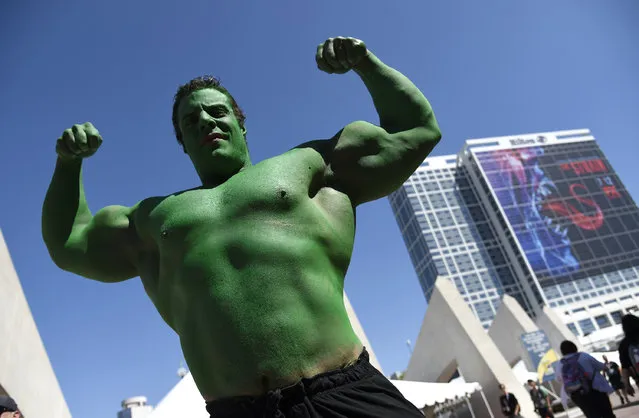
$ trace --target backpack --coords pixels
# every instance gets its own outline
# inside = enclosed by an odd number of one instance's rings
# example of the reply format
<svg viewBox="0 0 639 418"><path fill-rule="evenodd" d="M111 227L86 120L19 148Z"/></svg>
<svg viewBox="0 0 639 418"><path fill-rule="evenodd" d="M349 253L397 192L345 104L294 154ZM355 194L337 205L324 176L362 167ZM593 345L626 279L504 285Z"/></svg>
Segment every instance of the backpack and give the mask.
<svg viewBox="0 0 639 418"><path fill-rule="evenodd" d="M546 400L546 396L545 395L540 388L536 388L532 390L531 389L530 393L533 403L536 408L543 408L547 406Z"/></svg>
<svg viewBox="0 0 639 418"><path fill-rule="evenodd" d="M562 367L562 375L565 392L570 395L577 392L586 393L590 391L591 387L590 381L587 377L584 370L578 362L580 355L577 354L566 358L561 359Z"/></svg>

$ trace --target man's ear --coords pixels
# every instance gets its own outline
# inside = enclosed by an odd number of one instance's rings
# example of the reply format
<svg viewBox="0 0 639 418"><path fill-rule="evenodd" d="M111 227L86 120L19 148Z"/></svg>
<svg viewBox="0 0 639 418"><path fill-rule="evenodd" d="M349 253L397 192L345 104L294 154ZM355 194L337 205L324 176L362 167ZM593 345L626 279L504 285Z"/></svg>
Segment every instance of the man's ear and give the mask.
<svg viewBox="0 0 639 418"><path fill-rule="evenodd" d="M246 143L247 141L247 137L246 139L247 131L245 127L242 128L242 133L244 137L245 141Z"/></svg>

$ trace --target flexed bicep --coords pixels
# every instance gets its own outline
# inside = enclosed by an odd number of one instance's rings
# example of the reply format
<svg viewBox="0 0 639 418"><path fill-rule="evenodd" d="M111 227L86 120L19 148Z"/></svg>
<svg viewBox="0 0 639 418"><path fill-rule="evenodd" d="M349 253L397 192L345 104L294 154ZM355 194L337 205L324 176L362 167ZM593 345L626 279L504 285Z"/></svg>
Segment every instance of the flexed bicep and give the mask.
<svg viewBox="0 0 639 418"><path fill-rule="evenodd" d="M355 205L357 205L383 197L393 192L410 176L432 149L439 139L439 131L431 131L427 128L418 128L391 134L382 128L367 122L359 121L348 125L333 139L334 143L329 162L329 184L348 194Z"/></svg>

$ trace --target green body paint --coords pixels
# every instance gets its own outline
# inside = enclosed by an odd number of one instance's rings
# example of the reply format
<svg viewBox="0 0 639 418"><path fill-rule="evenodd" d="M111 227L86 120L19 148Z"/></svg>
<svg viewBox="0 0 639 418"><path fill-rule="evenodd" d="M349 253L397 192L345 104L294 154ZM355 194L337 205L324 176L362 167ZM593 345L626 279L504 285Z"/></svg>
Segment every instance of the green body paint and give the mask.
<svg viewBox="0 0 639 418"><path fill-rule="evenodd" d="M82 160L97 151L103 139L91 124L77 125L64 132L57 145L58 161L43 207L43 235L53 261L62 269L102 282L118 282L138 276L163 319L179 336L185 357L201 394L208 400L239 395L256 395L349 363L358 357L362 346L352 329L343 302L343 283L353 250L356 205L385 196L401 185L431 151L441 136L428 101L406 77L382 63L359 41L349 38L330 39L317 49L318 68L329 73L342 73L352 69L362 78L372 96L380 118L380 127L362 121L349 124L331 139L311 142L252 166L245 141L246 132L236 116L229 96L212 87L193 91L177 103L177 120L182 143L202 182L202 186L167 196L146 198L133 207L109 206L92 215L87 206L81 179Z"/></svg>

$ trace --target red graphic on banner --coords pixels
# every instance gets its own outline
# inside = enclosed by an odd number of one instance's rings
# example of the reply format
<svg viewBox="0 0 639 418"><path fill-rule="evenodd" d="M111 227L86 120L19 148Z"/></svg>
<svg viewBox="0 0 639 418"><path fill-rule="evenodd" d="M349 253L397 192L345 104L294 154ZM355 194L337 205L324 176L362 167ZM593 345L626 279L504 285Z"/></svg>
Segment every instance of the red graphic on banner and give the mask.
<svg viewBox="0 0 639 418"><path fill-rule="evenodd" d="M544 208L552 211L559 215L567 217L577 226L586 230L597 230L603 225L604 219L603 212L596 202L591 199L585 198L577 193L577 189L581 189L587 193L588 189L584 185L577 183L570 185L570 193L575 199L584 205L594 209L596 213L593 215L589 215L585 214L571 204L559 201L552 201L545 204Z"/></svg>
<svg viewBox="0 0 639 418"><path fill-rule="evenodd" d="M613 184L612 186L604 186L603 189L604 194L610 199L616 199L621 198L621 195Z"/></svg>
<svg viewBox="0 0 639 418"><path fill-rule="evenodd" d="M592 160L587 160L564 163L560 166L563 171L573 171L576 175L591 174L598 173L602 173L609 172L604 162L600 159L590 159Z"/></svg>

